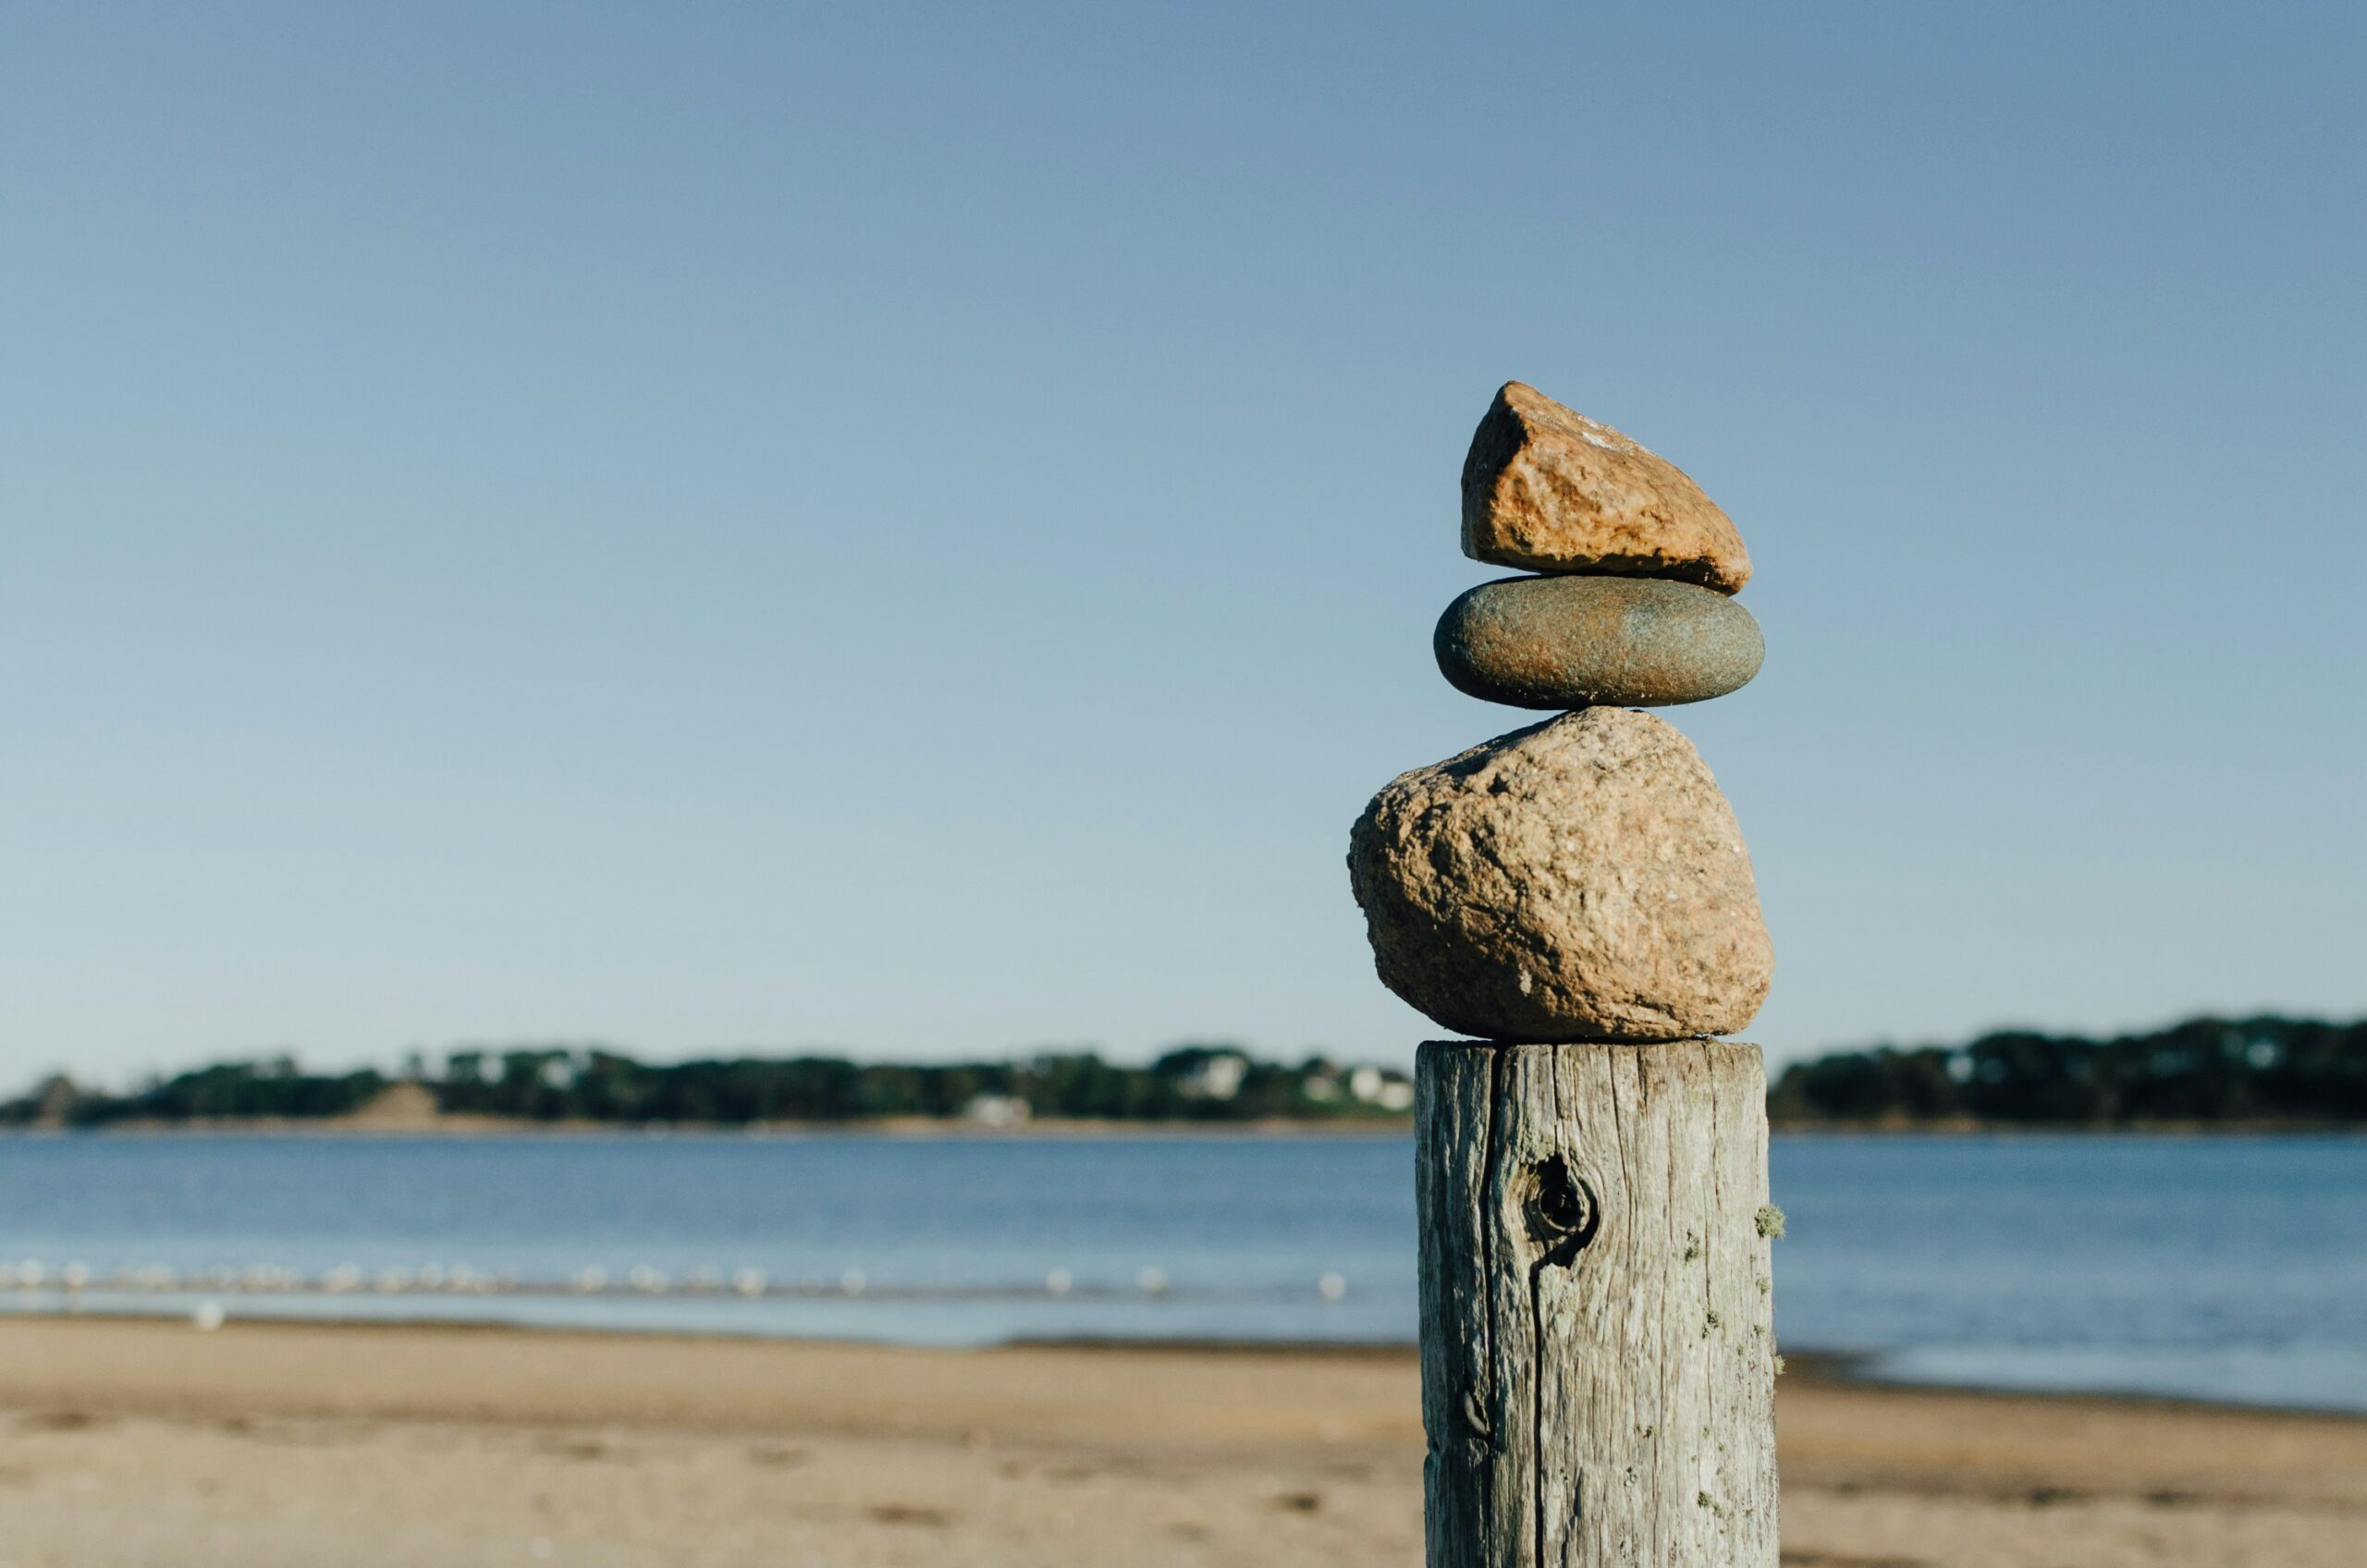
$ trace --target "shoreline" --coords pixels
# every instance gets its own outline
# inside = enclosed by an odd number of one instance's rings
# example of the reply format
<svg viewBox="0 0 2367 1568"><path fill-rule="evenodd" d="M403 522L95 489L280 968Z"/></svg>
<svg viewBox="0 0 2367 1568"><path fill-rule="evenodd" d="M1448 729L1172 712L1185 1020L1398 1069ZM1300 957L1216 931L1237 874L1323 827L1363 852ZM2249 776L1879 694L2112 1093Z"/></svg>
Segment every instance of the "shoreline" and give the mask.
<svg viewBox="0 0 2367 1568"><path fill-rule="evenodd" d="M1012 1340L980 1345L927 1345L858 1338L530 1325L485 1319L344 1319L268 1315L231 1315L214 1329L193 1329L186 1313L0 1313L0 1348L27 1326L56 1326L68 1331L188 1334L200 1341L220 1334L452 1340L504 1340L579 1345L602 1355L653 1347L738 1347L795 1357L806 1354L919 1359L1096 1358L1384 1366L1410 1370L1418 1366L1419 1346L1408 1341L1249 1341L1073 1337ZM1809 1389L2022 1405L2059 1404L2139 1415L2158 1411L2355 1426L2367 1438L2367 1412L2104 1390L2038 1390L1888 1379L1864 1370L1875 1352L1787 1352L1778 1389ZM0 1409L22 1390L7 1365L0 1361Z"/></svg>
<svg viewBox="0 0 2367 1568"><path fill-rule="evenodd" d="M1093 1140L1146 1136L1252 1140L1288 1137L1409 1137L1414 1127L1410 1118L1271 1119L1229 1121L1043 1119L1009 1126L919 1117L833 1121L704 1122L616 1122L452 1116L413 1121L361 1118L308 1120L276 1119L110 1123L86 1127L29 1126L0 1129L0 1139L288 1137L293 1138L598 1138L746 1140L813 1138L862 1138L968 1141Z"/></svg>
<svg viewBox="0 0 2367 1568"><path fill-rule="evenodd" d="M226 1312L221 1329L428 1336L477 1336L637 1344L724 1344L939 1356L990 1356L1012 1353L1123 1356L1134 1355L1412 1366L1418 1362L1418 1345L1410 1341L1232 1340L1205 1338L1025 1337L969 1345L937 1345L852 1336L593 1327L460 1317L339 1317ZM2367 1430L2367 1411L2106 1388L2030 1388L1885 1377L1873 1369L1881 1352L1821 1350L1787 1351L1782 1386L2022 1403L2058 1403L2123 1410L2285 1417L2355 1424ZM29 1323L128 1325L173 1331L193 1331L188 1311L0 1310L0 1347L12 1325Z"/></svg>
<svg viewBox="0 0 2367 1568"><path fill-rule="evenodd" d="M1983 1137L2081 1137L2146 1136L2160 1137L2367 1137L2367 1125L2357 1123L2258 1120L2217 1121L2190 1121L2134 1123L2055 1123L1939 1121L1914 1122L1770 1121L1771 1136L1863 1137L1871 1139L1919 1136L1940 1138Z"/></svg>
<svg viewBox="0 0 2367 1568"><path fill-rule="evenodd" d="M217 1137L286 1137L289 1139L878 1139L882 1142L1106 1142L1110 1139L1226 1139L1226 1143L1315 1136L1323 1139L1405 1139L1413 1136L1413 1118L1269 1118L1263 1121L1088 1121L1051 1118L1003 1127L919 1117L831 1122L620 1122L511 1121L496 1116L447 1116L427 1121L376 1121L376 1117L291 1121L286 1118L178 1122L109 1122L92 1127L0 1127L0 1142L62 1142L66 1139L211 1139ZM2130 1137L2363 1139L2367 1127L2354 1122L1768 1122L1768 1137L1829 1137L1833 1139Z"/></svg>
<svg viewBox="0 0 2367 1568"><path fill-rule="evenodd" d="M1021 1345L976 1351L440 1326L231 1322L215 1333L166 1320L0 1318L0 1503L11 1562L139 1568L381 1568L553 1560L619 1568L813 1561L1024 1566L1419 1563L1422 1529L1418 1363L1413 1351ZM2096 1568L2221 1568L2231 1562L2349 1568L2367 1523L2367 1420L2112 1398L1975 1393L1826 1381L1829 1364L1803 1357L1776 1391L1785 1561L1798 1568L1968 1568L2077 1562Z"/></svg>

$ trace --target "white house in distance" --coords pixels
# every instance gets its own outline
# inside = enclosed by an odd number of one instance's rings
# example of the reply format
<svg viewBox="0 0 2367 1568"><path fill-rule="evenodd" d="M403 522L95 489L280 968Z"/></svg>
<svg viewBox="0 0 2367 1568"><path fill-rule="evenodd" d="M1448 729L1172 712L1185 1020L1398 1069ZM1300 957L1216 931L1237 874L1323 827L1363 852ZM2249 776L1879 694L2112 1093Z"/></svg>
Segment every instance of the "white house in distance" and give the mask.
<svg viewBox="0 0 2367 1568"><path fill-rule="evenodd" d="M1032 1107L1024 1097L1012 1095L981 1093L972 1096L963 1108L963 1119L975 1125L990 1129L1012 1129L1026 1124L1032 1117Z"/></svg>
<svg viewBox="0 0 2367 1568"><path fill-rule="evenodd" d="M1184 1074L1179 1085L1186 1096L1218 1100L1230 1100L1238 1094L1247 1073L1249 1063L1245 1056L1233 1052L1216 1052L1208 1055Z"/></svg>
<svg viewBox="0 0 2367 1568"><path fill-rule="evenodd" d="M1413 1084L1405 1077L1369 1064L1356 1066L1348 1075L1347 1087L1352 1097L1362 1103L1374 1105L1383 1109L1397 1111L1411 1109L1414 1096Z"/></svg>
<svg viewBox="0 0 2367 1568"><path fill-rule="evenodd" d="M1413 1084L1404 1075L1368 1063L1341 1072L1325 1063L1317 1063L1301 1081L1301 1090L1307 1099L1320 1103L1335 1102L1343 1096L1392 1112L1409 1109L1413 1102Z"/></svg>

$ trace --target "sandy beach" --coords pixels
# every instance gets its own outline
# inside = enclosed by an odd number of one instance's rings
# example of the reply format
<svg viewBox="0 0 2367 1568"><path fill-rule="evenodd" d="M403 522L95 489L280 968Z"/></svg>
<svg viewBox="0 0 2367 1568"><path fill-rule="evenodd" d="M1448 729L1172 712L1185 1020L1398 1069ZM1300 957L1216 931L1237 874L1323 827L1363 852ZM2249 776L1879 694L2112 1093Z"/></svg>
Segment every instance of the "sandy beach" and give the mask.
<svg viewBox="0 0 2367 1568"><path fill-rule="evenodd" d="M561 1562L597 1564L1418 1564L1421 1443L1410 1354L1075 1348L939 1352L807 1343L235 1322L210 1335L176 1323L17 1318L0 1323L0 1568L271 1568ZM2367 1422L2092 1399L2045 1399L1870 1389L1792 1375L1780 1397L1786 1562L1808 1568L2101 1568L2141 1564L2349 1568L2367 1530Z"/></svg>

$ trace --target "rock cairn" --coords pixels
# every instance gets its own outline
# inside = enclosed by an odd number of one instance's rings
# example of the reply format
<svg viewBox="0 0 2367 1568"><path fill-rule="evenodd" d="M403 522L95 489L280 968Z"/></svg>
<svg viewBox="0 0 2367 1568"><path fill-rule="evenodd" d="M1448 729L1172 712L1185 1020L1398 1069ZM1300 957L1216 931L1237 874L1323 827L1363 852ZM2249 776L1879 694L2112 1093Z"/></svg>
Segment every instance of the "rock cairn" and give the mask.
<svg viewBox="0 0 2367 1568"><path fill-rule="evenodd" d="M1672 725L1636 709L1699 701L1734 692L1758 673L1764 649L1755 619L1733 598L1752 570L1735 525L1686 473L1620 433L1515 382L1503 386L1478 426L1462 472L1462 547L1474 559L1533 572L1476 586L1448 606L1433 640L1441 673L1468 695L1560 715L1396 778L1375 797L1353 830L1348 866L1384 984L1417 1009L1460 1035L1514 1042L1662 1041L1736 1032L1755 1015L1772 982L1772 958L1748 853L1731 809L1692 746Z"/></svg>

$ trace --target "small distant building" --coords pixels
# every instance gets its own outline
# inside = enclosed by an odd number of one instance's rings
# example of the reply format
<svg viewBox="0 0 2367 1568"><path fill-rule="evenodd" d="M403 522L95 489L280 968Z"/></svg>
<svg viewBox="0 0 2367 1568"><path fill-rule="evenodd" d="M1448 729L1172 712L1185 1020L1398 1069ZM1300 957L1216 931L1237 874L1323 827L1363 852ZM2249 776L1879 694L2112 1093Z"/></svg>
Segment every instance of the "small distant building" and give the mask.
<svg viewBox="0 0 2367 1568"><path fill-rule="evenodd" d="M1230 1100L1238 1094L1246 1076L1249 1064L1245 1056L1229 1052L1209 1054L1184 1076L1181 1086L1186 1096L1218 1100Z"/></svg>
<svg viewBox="0 0 2367 1568"><path fill-rule="evenodd" d="M1348 1091L1356 1101L1396 1112L1410 1109L1413 1103L1413 1084L1402 1075L1367 1064L1355 1068L1348 1076Z"/></svg>
<svg viewBox="0 0 2367 1568"><path fill-rule="evenodd" d="M1343 1092L1343 1087L1337 1076L1328 1072L1318 1071L1307 1074L1302 1081L1302 1093L1308 1100L1320 1103L1329 1103L1338 1100Z"/></svg>
<svg viewBox="0 0 2367 1568"><path fill-rule="evenodd" d="M971 1097L963 1109L963 1117L971 1123L992 1129L1010 1129L1026 1124L1032 1117L1032 1107L1025 1098L1016 1096L981 1093Z"/></svg>
<svg viewBox="0 0 2367 1568"><path fill-rule="evenodd" d="M1230 1045L1189 1044L1170 1049L1150 1065L1152 1073L1172 1085L1175 1092L1185 1098L1230 1100L1239 1096L1252 1068L1245 1051Z"/></svg>

